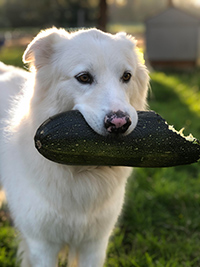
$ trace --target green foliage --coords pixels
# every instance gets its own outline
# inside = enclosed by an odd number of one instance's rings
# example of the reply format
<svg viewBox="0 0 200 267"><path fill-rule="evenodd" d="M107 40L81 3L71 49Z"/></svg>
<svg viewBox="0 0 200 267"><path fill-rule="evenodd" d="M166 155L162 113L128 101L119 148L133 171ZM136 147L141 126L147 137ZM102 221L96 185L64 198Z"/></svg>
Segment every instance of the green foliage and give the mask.
<svg viewBox="0 0 200 267"><path fill-rule="evenodd" d="M15 237L13 228L12 228L8 226L7 227L5 226L6 227L1 227L0 232L0 266L5 267L11 267L15 266L16 247L16 245L14 237Z"/></svg>
<svg viewBox="0 0 200 267"><path fill-rule="evenodd" d="M17 242L15 238L16 236L15 231L10 225L10 221L9 216L7 212L3 207L0 211L0 266L5 267L11 267L16 266L16 258L17 246Z"/></svg>
<svg viewBox="0 0 200 267"><path fill-rule="evenodd" d="M78 0L65 0L61 1L43 0L44 1L38 0L33 1L30 6L30 1L26 0L12 0L8 1L0 1L0 27L15 27L15 28L27 26L30 27L48 27L54 25L60 27L75 27L80 26L78 23L78 16L84 16L84 25L80 25L85 26L88 24L94 24L96 22L98 15L97 6L99 1L86 0L82 1ZM82 15L79 14L81 9Z"/></svg>

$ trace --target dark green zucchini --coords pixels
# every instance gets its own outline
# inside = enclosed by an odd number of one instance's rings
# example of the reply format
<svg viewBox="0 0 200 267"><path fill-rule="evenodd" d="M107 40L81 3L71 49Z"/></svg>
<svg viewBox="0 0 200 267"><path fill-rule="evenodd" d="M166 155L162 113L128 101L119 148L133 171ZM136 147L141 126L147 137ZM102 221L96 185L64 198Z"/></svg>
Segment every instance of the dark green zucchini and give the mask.
<svg viewBox="0 0 200 267"><path fill-rule="evenodd" d="M48 159L58 163L70 165L89 165L122 166L145 167L168 167L189 164L199 161L200 157L200 142L191 136L185 138L180 131L178 132L168 125L164 119L153 111L144 111L138 112L138 122L137 126L133 132L126 136L120 136L114 135L102 136L93 131L84 119L81 113L77 111L68 111L54 116L45 121L38 129L35 136L35 145L37 149L42 155Z"/></svg>

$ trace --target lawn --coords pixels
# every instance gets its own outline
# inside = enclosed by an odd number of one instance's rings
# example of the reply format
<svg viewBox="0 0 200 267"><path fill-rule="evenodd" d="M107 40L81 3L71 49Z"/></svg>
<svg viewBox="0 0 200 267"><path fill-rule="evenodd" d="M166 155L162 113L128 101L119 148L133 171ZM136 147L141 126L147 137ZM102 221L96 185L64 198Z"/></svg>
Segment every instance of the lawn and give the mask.
<svg viewBox="0 0 200 267"><path fill-rule="evenodd" d="M4 62L5 64L18 66L19 67L23 67L22 56L24 49L25 48L20 46L12 47L7 47L5 46L1 48L0 53L0 61Z"/></svg>
<svg viewBox="0 0 200 267"><path fill-rule="evenodd" d="M105 267L200 267L200 179L199 164L192 164L194 165L169 168L160 168L156 169L140 168L135 168L133 174L128 183L123 211L109 244ZM185 134L193 133L195 136L200 138L200 69L189 73L155 72L151 73L151 91L149 95L149 107L160 114L171 124L177 129L185 127ZM16 233L10 225L9 217L5 208L0 211L0 266L5 267L9 267L14 266L16 249L16 241L13 239ZM0 60L4 60L7 63L21 66L21 55L22 51L18 49L18 54L13 61L7 57L5 51L0 51ZM12 55L12 51L8 52Z"/></svg>

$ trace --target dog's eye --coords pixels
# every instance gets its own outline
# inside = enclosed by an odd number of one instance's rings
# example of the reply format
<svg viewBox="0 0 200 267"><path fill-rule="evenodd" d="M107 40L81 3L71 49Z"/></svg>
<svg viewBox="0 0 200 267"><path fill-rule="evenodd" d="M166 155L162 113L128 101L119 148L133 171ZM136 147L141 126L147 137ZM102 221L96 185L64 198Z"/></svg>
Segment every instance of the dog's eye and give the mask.
<svg viewBox="0 0 200 267"><path fill-rule="evenodd" d="M84 73L80 73L74 77L81 83L84 84L92 84L93 80L93 78L91 74L86 72L82 72Z"/></svg>
<svg viewBox="0 0 200 267"><path fill-rule="evenodd" d="M123 76L122 76L121 80L125 83L129 82L129 80L130 80L132 76L130 72L124 72Z"/></svg>

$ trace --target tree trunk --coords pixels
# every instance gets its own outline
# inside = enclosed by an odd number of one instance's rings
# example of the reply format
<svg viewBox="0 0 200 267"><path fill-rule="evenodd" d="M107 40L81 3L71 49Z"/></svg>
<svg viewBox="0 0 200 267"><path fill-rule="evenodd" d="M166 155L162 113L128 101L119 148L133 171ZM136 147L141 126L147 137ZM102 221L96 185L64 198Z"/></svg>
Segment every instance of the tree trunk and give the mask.
<svg viewBox="0 0 200 267"><path fill-rule="evenodd" d="M106 0L98 0L100 1L99 4L99 19L98 28L103 31L106 31L107 19L107 4Z"/></svg>

